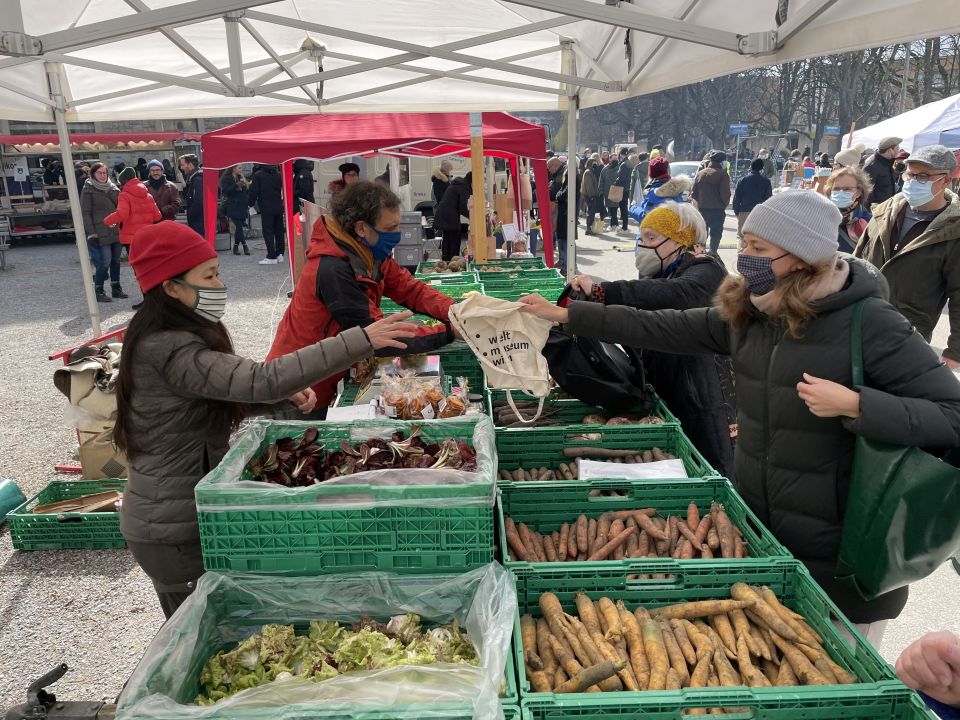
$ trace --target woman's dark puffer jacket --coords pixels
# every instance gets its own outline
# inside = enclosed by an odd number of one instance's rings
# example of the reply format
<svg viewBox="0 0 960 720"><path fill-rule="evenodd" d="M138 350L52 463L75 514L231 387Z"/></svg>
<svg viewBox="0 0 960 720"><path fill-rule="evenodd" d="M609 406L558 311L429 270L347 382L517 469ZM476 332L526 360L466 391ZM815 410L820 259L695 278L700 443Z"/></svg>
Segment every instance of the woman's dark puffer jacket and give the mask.
<svg viewBox="0 0 960 720"><path fill-rule="evenodd" d="M679 419L687 435L715 470L730 478L734 477L733 448L729 426L734 409L728 405L721 387L721 373L726 371L722 359L712 355L680 355L637 348L642 354L647 377L667 406ZM685 252L683 258L671 277L601 283L606 305L624 305L643 310L709 308L717 290L727 275L726 267L713 255L696 256Z"/></svg>
<svg viewBox="0 0 960 720"><path fill-rule="evenodd" d="M458 230L461 225L461 215L468 216L467 200L472 195L472 188L465 178L454 178L438 204L434 214L434 228L441 230Z"/></svg>
<svg viewBox="0 0 960 720"><path fill-rule="evenodd" d="M852 271L844 289L810 304L818 315L808 323L801 340L787 336L783 327L755 309L753 321L740 333L734 331L715 308L648 312L587 302L571 303L569 329L576 334L667 352L730 354L736 372L739 431L735 460L737 488L758 517L809 570L847 617L857 624L898 617L907 600L907 588L898 589L869 602L834 580L851 472L856 433L871 440L932 449L955 447L960 441L960 382L909 324L886 300L889 290L883 277L870 264L844 255ZM850 326L854 303L864 298L863 345L866 385L859 388L861 413L858 420L815 417L796 393L804 372L851 387Z"/></svg>

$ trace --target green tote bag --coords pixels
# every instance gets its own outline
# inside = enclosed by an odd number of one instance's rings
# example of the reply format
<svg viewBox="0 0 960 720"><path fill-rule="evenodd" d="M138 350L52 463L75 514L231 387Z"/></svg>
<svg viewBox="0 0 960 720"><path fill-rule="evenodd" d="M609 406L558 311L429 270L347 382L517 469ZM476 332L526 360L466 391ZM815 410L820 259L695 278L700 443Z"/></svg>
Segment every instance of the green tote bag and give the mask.
<svg viewBox="0 0 960 720"><path fill-rule="evenodd" d="M857 436L851 481L837 567L835 573L837 579L856 589L860 596L868 600L926 577L955 553L960 545L960 469L915 447L902 447L868 440ZM851 325L851 350L854 385L864 385L861 332L864 300L855 305Z"/></svg>

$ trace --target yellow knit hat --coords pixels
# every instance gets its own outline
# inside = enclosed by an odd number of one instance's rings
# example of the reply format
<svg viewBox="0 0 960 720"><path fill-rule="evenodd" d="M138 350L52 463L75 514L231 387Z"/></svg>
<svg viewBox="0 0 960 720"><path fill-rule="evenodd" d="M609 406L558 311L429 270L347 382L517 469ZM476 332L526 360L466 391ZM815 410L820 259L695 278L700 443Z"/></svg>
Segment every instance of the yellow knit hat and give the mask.
<svg viewBox="0 0 960 720"><path fill-rule="evenodd" d="M692 226L685 227L681 231L679 215L669 208L663 206L659 206L650 211L644 218L641 224L641 229L649 228L674 241L686 249L692 248L696 242L696 229Z"/></svg>

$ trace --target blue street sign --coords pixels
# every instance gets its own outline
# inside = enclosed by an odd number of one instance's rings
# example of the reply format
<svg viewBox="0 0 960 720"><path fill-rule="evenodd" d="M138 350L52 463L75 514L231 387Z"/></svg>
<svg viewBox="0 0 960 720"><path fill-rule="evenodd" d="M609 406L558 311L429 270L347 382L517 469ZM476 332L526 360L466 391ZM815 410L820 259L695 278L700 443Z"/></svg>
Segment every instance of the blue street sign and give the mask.
<svg viewBox="0 0 960 720"><path fill-rule="evenodd" d="M747 135L749 132L749 128L748 124L742 123L735 124L730 124L729 129L730 134L740 136Z"/></svg>
<svg viewBox="0 0 960 720"><path fill-rule="evenodd" d="M830 125L828 126L824 126L823 131L823 135L826 137L838 137L840 134L840 129L839 125Z"/></svg>

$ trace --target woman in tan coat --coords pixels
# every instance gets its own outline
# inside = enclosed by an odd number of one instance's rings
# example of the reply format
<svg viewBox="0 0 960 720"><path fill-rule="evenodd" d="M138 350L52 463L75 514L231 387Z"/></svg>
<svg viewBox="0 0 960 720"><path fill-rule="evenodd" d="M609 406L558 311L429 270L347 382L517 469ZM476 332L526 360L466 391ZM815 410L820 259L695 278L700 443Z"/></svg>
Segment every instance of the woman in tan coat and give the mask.
<svg viewBox="0 0 960 720"><path fill-rule="evenodd" d="M217 254L203 238L185 225L164 221L139 231L129 259L145 296L142 307L133 318L126 334L117 390L118 413L114 435L116 445L127 454L129 477L123 499L121 530L137 562L153 582L165 615L169 617L190 593L203 570L194 488L199 480L220 462L228 447L229 435L246 416L268 411L272 404L290 401L305 413L312 411L317 399L309 386L345 369L383 347L406 347L398 338L411 337L416 326L402 322L410 313L397 314L364 327L355 328L263 364L234 355L231 339L220 321L226 302L226 286L220 281Z"/></svg>

